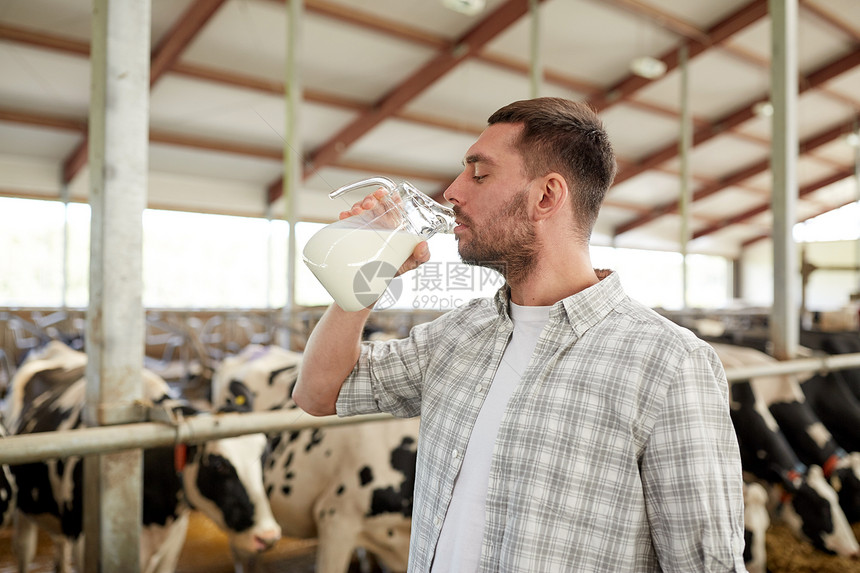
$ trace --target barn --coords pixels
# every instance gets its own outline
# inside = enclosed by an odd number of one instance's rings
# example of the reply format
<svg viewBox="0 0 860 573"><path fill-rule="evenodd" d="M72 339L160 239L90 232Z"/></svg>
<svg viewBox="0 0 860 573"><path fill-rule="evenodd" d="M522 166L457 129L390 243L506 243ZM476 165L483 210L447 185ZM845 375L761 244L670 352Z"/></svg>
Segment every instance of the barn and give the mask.
<svg viewBox="0 0 860 573"><path fill-rule="evenodd" d="M457 243L488 211L461 205L460 189L482 186L482 153L472 152L494 111L514 101L547 97L583 102L596 112L614 151L617 170L589 235L587 251L593 268L614 270L630 298L712 345L727 372L729 406L744 460L748 569L752 572L860 571L860 171L860 1L843 0L5 0L0 6L0 473L0 572L17 570L24 546L34 570L139 571L406 571L420 434L418 418L309 416L291 398L308 341L331 303L373 307L361 336L381 349L440 318L492 298L505 284L506 266L464 264ZM335 269L328 239L367 215L340 218L379 186L404 202L417 195L425 233L396 246L401 256ZM408 251L427 238L431 258L416 269L393 277ZM353 257L362 248L382 253L376 232L342 243ZM476 379L461 402L489 389ZM528 237L512 227L494 239Z"/></svg>

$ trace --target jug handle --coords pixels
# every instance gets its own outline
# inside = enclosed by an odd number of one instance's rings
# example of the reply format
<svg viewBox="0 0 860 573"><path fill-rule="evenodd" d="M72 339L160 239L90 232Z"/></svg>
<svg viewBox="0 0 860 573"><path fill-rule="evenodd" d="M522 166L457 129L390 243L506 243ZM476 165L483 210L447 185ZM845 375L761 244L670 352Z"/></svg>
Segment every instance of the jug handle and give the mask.
<svg viewBox="0 0 860 573"><path fill-rule="evenodd" d="M329 197L333 199L345 193L356 189L373 185L384 187L390 192L394 192L397 186L392 180L385 177L373 177L343 186L330 193Z"/></svg>

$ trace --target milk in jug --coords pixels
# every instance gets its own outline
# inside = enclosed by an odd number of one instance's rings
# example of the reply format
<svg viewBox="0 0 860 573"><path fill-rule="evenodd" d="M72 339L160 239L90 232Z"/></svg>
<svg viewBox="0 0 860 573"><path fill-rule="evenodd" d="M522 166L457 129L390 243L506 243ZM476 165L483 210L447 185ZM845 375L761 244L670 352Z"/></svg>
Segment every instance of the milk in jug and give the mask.
<svg viewBox="0 0 860 573"><path fill-rule="evenodd" d="M437 232L451 232L455 224L453 211L436 203L407 182L396 185L388 178L378 177L353 183L330 193L333 198L351 190L372 185L386 188L388 192L374 208L328 225L311 237L303 251L304 262L342 309L349 311L360 310L374 304L385 291L397 271L419 243Z"/></svg>

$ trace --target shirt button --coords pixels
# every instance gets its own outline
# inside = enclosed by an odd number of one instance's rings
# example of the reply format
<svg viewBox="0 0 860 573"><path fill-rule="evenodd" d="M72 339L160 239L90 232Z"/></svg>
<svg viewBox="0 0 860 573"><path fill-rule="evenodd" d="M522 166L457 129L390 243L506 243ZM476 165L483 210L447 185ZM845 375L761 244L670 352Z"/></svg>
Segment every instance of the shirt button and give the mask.
<svg viewBox="0 0 860 573"><path fill-rule="evenodd" d="M483 386L480 384L478 384L475 389L477 393L478 392L479 393L483 391Z"/></svg>
<svg viewBox="0 0 860 573"><path fill-rule="evenodd" d="M452 458L454 459L458 459L460 454L458 450L456 449L454 449L452 453Z"/></svg>
<svg viewBox="0 0 860 573"><path fill-rule="evenodd" d="M442 521L440 517L436 516L434 519L434 525L437 527L441 526Z"/></svg>

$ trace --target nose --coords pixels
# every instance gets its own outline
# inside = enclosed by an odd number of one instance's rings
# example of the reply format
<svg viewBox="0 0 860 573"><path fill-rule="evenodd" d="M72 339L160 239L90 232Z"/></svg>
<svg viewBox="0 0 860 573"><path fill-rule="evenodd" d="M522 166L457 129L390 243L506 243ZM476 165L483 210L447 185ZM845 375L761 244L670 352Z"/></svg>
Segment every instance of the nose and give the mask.
<svg viewBox="0 0 860 573"><path fill-rule="evenodd" d="M260 552L265 551L272 547L281 537L281 533L279 529L272 528L274 529L265 530L254 535L255 548Z"/></svg>
<svg viewBox="0 0 860 573"><path fill-rule="evenodd" d="M449 202L456 205L460 203L459 194L459 184L461 177L463 177L462 172L448 187L443 193L443 197Z"/></svg>

